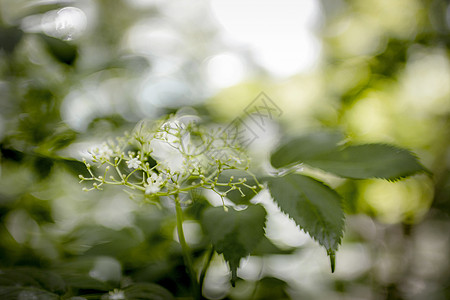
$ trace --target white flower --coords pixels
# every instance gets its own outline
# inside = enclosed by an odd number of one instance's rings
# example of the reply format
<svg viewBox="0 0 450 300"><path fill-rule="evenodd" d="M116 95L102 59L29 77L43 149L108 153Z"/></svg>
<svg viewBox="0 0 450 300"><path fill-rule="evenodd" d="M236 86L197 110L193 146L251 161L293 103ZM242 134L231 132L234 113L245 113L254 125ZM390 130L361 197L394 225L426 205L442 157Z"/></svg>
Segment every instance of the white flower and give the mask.
<svg viewBox="0 0 450 300"><path fill-rule="evenodd" d="M109 292L108 299L113 300L122 300L126 299L125 296L124 292L122 290L114 289L114 290Z"/></svg>
<svg viewBox="0 0 450 300"><path fill-rule="evenodd" d="M103 144L102 144L101 148L98 149L98 152L100 157L106 159L104 160L109 160L110 158L113 154L113 150L105 143Z"/></svg>
<svg viewBox="0 0 450 300"><path fill-rule="evenodd" d="M160 176L159 176L155 173L153 173L148 179L147 177L147 182L148 184L146 185L145 194L153 194L159 192L163 183L164 183L164 179Z"/></svg>
<svg viewBox="0 0 450 300"><path fill-rule="evenodd" d="M100 146L99 146L92 148L88 152L90 156L90 159L95 162L101 162L110 160L110 157L114 155L114 153L112 149L105 143L104 143Z"/></svg>
<svg viewBox="0 0 450 300"><path fill-rule="evenodd" d="M131 159L127 161L126 161L128 168L130 168L137 169L141 163L141 161L137 158L133 158Z"/></svg>

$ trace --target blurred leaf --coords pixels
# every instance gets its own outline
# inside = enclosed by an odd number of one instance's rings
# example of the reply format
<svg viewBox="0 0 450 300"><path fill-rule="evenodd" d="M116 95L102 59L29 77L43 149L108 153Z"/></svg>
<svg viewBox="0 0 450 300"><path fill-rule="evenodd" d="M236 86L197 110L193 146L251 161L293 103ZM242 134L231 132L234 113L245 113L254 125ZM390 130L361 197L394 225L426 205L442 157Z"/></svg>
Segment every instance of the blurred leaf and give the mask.
<svg viewBox="0 0 450 300"><path fill-rule="evenodd" d="M342 238L344 229L344 216L340 196L333 190L321 182L309 177L297 174L293 174L282 177L268 179L268 184L271 195L282 211L295 221L297 225L325 247L332 261L332 271L334 271L334 255L337 250Z"/></svg>
<svg viewBox="0 0 450 300"><path fill-rule="evenodd" d="M63 165L68 171L76 175L77 176L81 174L82 175L86 177L90 175L87 170L85 164L82 162L72 158L56 157L55 158L58 163Z"/></svg>
<svg viewBox="0 0 450 300"><path fill-rule="evenodd" d="M2 159L5 159L17 162L21 162L25 156L25 154L21 151L7 147L3 144L0 144L0 148L1 154Z"/></svg>
<svg viewBox="0 0 450 300"><path fill-rule="evenodd" d="M50 153L61 149L71 144L76 138L78 134L73 130L66 127L68 126L57 126L54 130L50 136L48 136L44 142L40 144L39 148L39 152L44 153Z"/></svg>
<svg viewBox="0 0 450 300"><path fill-rule="evenodd" d="M98 279L91 276L91 273L95 268L96 263L99 258L97 257L80 257L70 261L58 262L52 269L53 271L58 273L65 282L67 282L70 287L75 289L79 289L105 292L112 288L109 283Z"/></svg>
<svg viewBox="0 0 450 300"><path fill-rule="evenodd" d="M372 73L376 74L380 74L386 76L395 76L399 69L403 68L406 63L408 57L407 52L409 48L405 42L405 40L401 40L393 38L387 42L385 51L374 57L370 60L371 68Z"/></svg>
<svg viewBox="0 0 450 300"><path fill-rule="evenodd" d="M211 206L206 198L201 193L201 189L194 189L189 192L190 193L189 197L192 201L192 205L188 206L185 210L185 212L186 216L190 216L191 217L195 220L199 220L200 219L202 214L205 209Z"/></svg>
<svg viewBox="0 0 450 300"><path fill-rule="evenodd" d="M51 37L42 34L38 36L40 36L46 44L47 48L51 55L61 62L68 65L73 65L78 56L77 47L73 45L56 38Z"/></svg>
<svg viewBox="0 0 450 300"><path fill-rule="evenodd" d="M272 277L265 277L258 281L256 288L253 298L260 300L271 300L275 299L280 300L286 300L291 299L286 291L286 289L288 286L286 282L280 279Z"/></svg>
<svg viewBox="0 0 450 300"><path fill-rule="evenodd" d="M90 255L101 255L118 256L122 255L140 243L142 239L141 233L133 228L126 228L119 230L115 230L101 226L85 225L74 230L68 237L69 241L65 245L68 252L81 252Z"/></svg>
<svg viewBox="0 0 450 300"><path fill-rule="evenodd" d="M52 211L52 206L50 201L37 198L30 194L24 194L19 202L17 202L18 206L26 210L30 217L39 224L46 223L53 223L54 221Z"/></svg>
<svg viewBox="0 0 450 300"><path fill-rule="evenodd" d="M23 35L23 31L16 27L6 27L0 26L0 49L3 49L7 54L11 54L15 49L17 45L20 41L21 40Z"/></svg>
<svg viewBox="0 0 450 300"><path fill-rule="evenodd" d="M49 271L35 268L27 267L20 267L13 269L5 269L1 270L0 275L0 286L19 286L34 287L44 289L55 293L62 294L64 293L66 288L64 282L61 277L54 273Z"/></svg>
<svg viewBox="0 0 450 300"><path fill-rule="evenodd" d="M273 243L265 236L263 236L263 237L260 241L256 247L252 252L251 255L255 255L260 256L274 254L290 254L293 252L294 248L286 250L281 249Z"/></svg>
<svg viewBox="0 0 450 300"><path fill-rule="evenodd" d="M52 159L45 157L40 156L36 156L34 160L33 166L34 168L35 173L38 174L38 175L37 179L42 180L48 177L51 173L54 163Z"/></svg>
<svg viewBox="0 0 450 300"><path fill-rule="evenodd" d="M246 210L237 211L232 208L225 211L223 207L213 207L206 209L201 220L205 232L210 239L215 249L219 254L223 253L225 259L229 264L232 274L232 282L233 286L237 276L237 269L240 263L240 259L249 255L255 248L264 236L264 231L266 212L262 206L258 205L249 205Z"/></svg>
<svg viewBox="0 0 450 300"><path fill-rule="evenodd" d="M316 156L330 151L336 149L337 145L343 138L342 134L337 132L315 132L317 133L312 133L301 136L287 142L277 149L271 156L271 164L276 168L285 167L292 164L297 164L303 162Z"/></svg>
<svg viewBox="0 0 450 300"><path fill-rule="evenodd" d="M160 285L149 283L137 283L126 287L124 290L125 292L126 299L133 300L166 300L175 299L171 293Z"/></svg>
<svg viewBox="0 0 450 300"><path fill-rule="evenodd" d="M0 298L4 300L15 300L19 299L20 300L24 299L43 300L50 300L54 299L57 300L61 298L57 295L41 289L30 287L26 287L0 286Z"/></svg>
<svg viewBox="0 0 450 300"><path fill-rule="evenodd" d="M343 177L358 179L379 178L391 180L397 180L414 174L426 170L412 153L405 149L383 144L366 144L362 145L349 146L343 149L321 154L304 161L306 164Z"/></svg>

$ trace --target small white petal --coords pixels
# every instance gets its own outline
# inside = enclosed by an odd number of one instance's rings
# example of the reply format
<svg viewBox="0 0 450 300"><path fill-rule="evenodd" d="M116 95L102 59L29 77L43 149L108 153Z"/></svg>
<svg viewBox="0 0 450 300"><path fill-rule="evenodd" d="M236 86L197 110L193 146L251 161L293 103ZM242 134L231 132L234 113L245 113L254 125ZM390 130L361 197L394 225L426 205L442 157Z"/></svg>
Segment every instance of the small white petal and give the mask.
<svg viewBox="0 0 450 300"><path fill-rule="evenodd" d="M141 163L142 162L137 159L137 158L134 158L130 159L130 160L126 162L128 167L130 168L137 169Z"/></svg>

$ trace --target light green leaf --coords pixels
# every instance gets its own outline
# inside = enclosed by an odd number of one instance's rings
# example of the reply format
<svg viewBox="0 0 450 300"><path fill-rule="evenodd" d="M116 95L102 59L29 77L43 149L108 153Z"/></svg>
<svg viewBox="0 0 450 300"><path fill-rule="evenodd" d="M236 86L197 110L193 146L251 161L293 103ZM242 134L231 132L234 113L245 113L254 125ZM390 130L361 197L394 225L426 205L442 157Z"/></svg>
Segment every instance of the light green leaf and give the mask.
<svg viewBox="0 0 450 300"><path fill-rule="evenodd" d="M283 177L271 178L268 179L268 185L271 195L282 211L295 221L297 225L325 247L330 257L332 265L332 271L334 271L334 255L337 250L342 238L344 229L344 216L340 196L332 189L321 182L309 177L297 174L292 174Z"/></svg>
<svg viewBox="0 0 450 300"><path fill-rule="evenodd" d="M380 178L391 180L395 180L403 178L418 172L426 170L412 153L405 149L383 144L366 144L362 145L349 146L343 149L321 154L306 160L303 162L309 165L340 176L355 179Z"/></svg>
<svg viewBox="0 0 450 300"><path fill-rule="evenodd" d="M317 133L312 133L298 137L284 144L273 153L271 157L271 164L276 168L285 167L292 164L297 164L316 156L336 149L338 144L343 138L342 134L335 132L315 132Z"/></svg>
<svg viewBox="0 0 450 300"><path fill-rule="evenodd" d="M226 212L223 207L212 207L205 210L201 221L205 232L211 241L215 249L219 254L223 253L225 259L229 264L232 274L232 282L233 286L237 276L237 268L239 267L240 259L249 255L257 246L264 236L264 229L266 213L265 209L259 205L250 205L244 210L238 211L230 208Z"/></svg>

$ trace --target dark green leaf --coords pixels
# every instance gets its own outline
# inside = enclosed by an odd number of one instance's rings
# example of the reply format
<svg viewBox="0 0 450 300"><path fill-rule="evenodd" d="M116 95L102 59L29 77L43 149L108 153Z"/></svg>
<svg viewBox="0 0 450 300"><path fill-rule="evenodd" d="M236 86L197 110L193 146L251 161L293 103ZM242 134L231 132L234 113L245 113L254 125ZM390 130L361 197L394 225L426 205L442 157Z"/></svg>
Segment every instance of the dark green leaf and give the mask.
<svg viewBox="0 0 450 300"><path fill-rule="evenodd" d="M219 253L223 253L225 259L229 264L232 274L232 282L233 286L237 276L237 268L239 267L240 259L249 255L262 239L264 236L264 228L266 213L264 208L259 205L249 205L246 210L238 211L230 208L226 212L223 207L213 207L206 209L202 217L202 225L206 234L210 239L215 249Z"/></svg>
<svg viewBox="0 0 450 300"><path fill-rule="evenodd" d="M61 262L55 265L52 269L53 271L58 273L70 286L72 288L96 291L107 291L112 288L109 283L91 276L98 273L99 269L96 270L96 262L107 257L86 257L80 256L80 257L70 261ZM114 269L112 272L106 268L104 268L102 276L108 271L107 277L115 277L118 275ZM109 261L113 261L112 257Z"/></svg>
<svg viewBox="0 0 450 300"><path fill-rule="evenodd" d="M29 267L19 267L12 269L2 269L0 273L0 286L30 286L47 290L52 292L61 294L65 292L65 284L61 277L56 274L52 272L35 268Z"/></svg>
<svg viewBox="0 0 450 300"><path fill-rule="evenodd" d="M58 295L49 292L44 290L32 287L5 286L0 286L0 299L5 300L27 299L40 300L56 300L60 299Z"/></svg>
<svg viewBox="0 0 450 300"><path fill-rule="evenodd" d="M173 295L167 290L161 286L156 284L148 283L137 283L124 288L126 299L133 300L167 300L174 299Z"/></svg>
<svg viewBox="0 0 450 300"><path fill-rule="evenodd" d="M123 255L132 248L138 245L141 241L141 237L138 231L132 228L124 228L117 231L106 227L91 225L85 225L75 229L67 238L70 240L65 243L66 250L70 253L84 253L88 255L99 255L114 256Z"/></svg>
<svg viewBox="0 0 450 300"><path fill-rule="evenodd" d="M316 132L293 139L279 147L271 156L271 164L276 168L281 168L293 164L297 164L303 162L316 156L336 149L337 143L341 141L343 137L339 132Z"/></svg>
<svg viewBox="0 0 450 300"><path fill-rule="evenodd" d="M332 260L332 270L334 270L334 266L333 262L334 254L337 250L343 236L344 224L344 216L340 196L332 189L321 182L309 177L297 174L293 174L282 177L268 179L268 185L272 196L275 202L279 205L280 209L296 222L299 227L308 233L323 246L325 247Z"/></svg>
<svg viewBox="0 0 450 300"><path fill-rule="evenodd" d="M271 241L265 236L264 236L258 244L256 248L252 251L251 255L260 256L275 254L291 254L294 250L294 248L289 249L285 250L280 248Z"/></svg>
<svg viewBox="0 0 450 300"><path fill-rule="evenodd" d="M59 39L48 36L42 34L41 37L45 43L50 54L59 61L65 64L69 65L73 65L78 56L77 47L73 45Z"/></svg>
<svg viewBox="0 0 450 300"><path fill-rule="evenodd" d="M10 54L13 53L16 47L22 38L24 32L17 27L6 27L0 26L0 49L3 49L6 53Z"/></svg>
<svg viewBox="0 0 450 300"><path fill-rule="evenodd" d="M427 170L421 165L413 154L407 150L384 144L365 144L361 145L350 146L343 149L334 151L313 157L304 161L306 164L343 177L356 179L381 178L391 180L396 180L413 174L422 171Z"/></svg>
<svg viewBox="0 0 450 300"><path fill-rule="evenodd" d="M266 300L271 300L275 299L280 300L286 300L291 299L286 291L288 284L284 281L278 278L272 277L263 277L258 283L255 290L253 299Z"/></svg>

